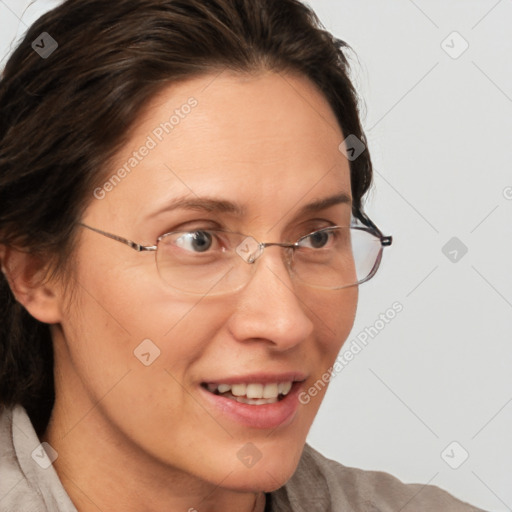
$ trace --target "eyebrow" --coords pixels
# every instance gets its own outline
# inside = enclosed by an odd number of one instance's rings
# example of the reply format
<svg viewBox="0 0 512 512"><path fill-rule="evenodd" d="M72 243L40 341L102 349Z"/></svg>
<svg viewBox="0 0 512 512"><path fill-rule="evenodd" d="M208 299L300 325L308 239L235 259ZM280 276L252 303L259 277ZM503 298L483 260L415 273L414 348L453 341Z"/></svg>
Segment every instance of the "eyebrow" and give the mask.
<svg viewBox="0 0 512 512"><path fill-rule="evenodd" d="M237 203L226 200L209 197L197 197L193 198L187 197L182 197L176 199L170 204L152 214L152 216L165 212L173 211L179 209L207 212L208 213L225 213L234 215L240 217L246 216L247 212L245 207ZM339 204L351 204L352 200L351 196L344 192L340 192L334 195L316 200L302 207L295 216L298 216L309 214L326 209Z"/></svg>

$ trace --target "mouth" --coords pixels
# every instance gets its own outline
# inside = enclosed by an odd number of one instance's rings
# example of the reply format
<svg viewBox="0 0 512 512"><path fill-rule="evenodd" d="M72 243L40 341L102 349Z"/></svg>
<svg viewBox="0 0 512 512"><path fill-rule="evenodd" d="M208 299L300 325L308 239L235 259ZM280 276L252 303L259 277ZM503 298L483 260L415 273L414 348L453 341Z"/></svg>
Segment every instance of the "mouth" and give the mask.
<svg viewBox="0 0 512 512"><path fill-rule="evenodd" d="M284 382L264 383L238 383L234 384L220 383L202 383L201 386L212 394L219 396L245 404L258 406L276 403L284 399L289 393L294 383L293 381L288 381Z"/></svg>
<svg viewBox="0 0 512 512"><path fill-rule="evenodd" d="M262 374L236 378L231 378L226 382L221 379L214 382L202 382L199 387L201 400L207 409L211 411L212 415L248 427L260 429L274 429L279 426L283 428L291 424L297 418L299 410L299 404L298 396L306 381L306 374L288 373L279 375Z"/></svg>

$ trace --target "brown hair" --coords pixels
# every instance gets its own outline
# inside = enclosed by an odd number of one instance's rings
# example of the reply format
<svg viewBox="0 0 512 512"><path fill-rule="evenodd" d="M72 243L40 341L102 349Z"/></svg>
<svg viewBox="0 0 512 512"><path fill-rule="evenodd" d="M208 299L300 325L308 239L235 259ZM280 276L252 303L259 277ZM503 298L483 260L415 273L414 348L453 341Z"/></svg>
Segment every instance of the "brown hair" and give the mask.
<svg viewBox="0 0 512 512"><path fill-rule="evenodd" d="M244 72L261 70L294 71L307 77L323 92L334 112L345 136L353 134L366 144L359 117L357 95L349 77L349 65L345 53L349 46L325 31L314 13L298 0L115 0L69 0L40 18L30 29L7 63L0 81L0 243L24 248L31 253L51 256L57 274L65 276L71 265L77 222L92 196L92 191L103 179L111 159L127 139L128 131L147 102L167 84L223 68ZM0 406L24 405L39 435L45 430L54 402L52 339L48 325L37 321L16 301L4 276L0 273ZM368 150L350 163L353 204L353 214L365 223L370 222L362 210L362 197L371 185L372 167ZM54 52L43 58L31 44L48 34L59 44Z"/></svg>

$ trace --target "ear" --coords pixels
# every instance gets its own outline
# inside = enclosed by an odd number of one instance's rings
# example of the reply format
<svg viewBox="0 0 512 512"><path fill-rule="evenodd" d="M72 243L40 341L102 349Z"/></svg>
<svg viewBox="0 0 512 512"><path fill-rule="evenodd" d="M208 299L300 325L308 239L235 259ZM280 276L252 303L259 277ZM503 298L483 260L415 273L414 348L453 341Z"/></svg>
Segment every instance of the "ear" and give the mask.
<svg viewBox="0 0 512 512"><path fill-rule="evenodd" d="M41 257L4 245L0 245L0 254L1 268L17 301L36 319L44 323L52 324L61 322L61 318L58 288L56 284L49 281L44 281L46 266L45 262Z"/></svg>

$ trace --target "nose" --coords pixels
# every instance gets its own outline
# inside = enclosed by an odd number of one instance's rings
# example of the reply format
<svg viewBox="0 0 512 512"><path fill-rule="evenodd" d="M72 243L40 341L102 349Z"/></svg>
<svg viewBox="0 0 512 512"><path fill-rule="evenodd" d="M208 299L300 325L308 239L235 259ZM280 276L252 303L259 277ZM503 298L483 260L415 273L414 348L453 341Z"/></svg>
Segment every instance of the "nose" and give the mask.
<svg viewBox="0 0 512 512"><path fill-rule="evenodd" d="M268 246L263 253L251 266L253 271L247 284L236 295L234 306L235 310L228 321L230 332L239 341L265 340L274 350L283 351L289 350L296 346L309 337L313 331L314 325L307 314L311 314L308 308L301 300L295 289L282 255L283 249L277 246Z"/></svg>

